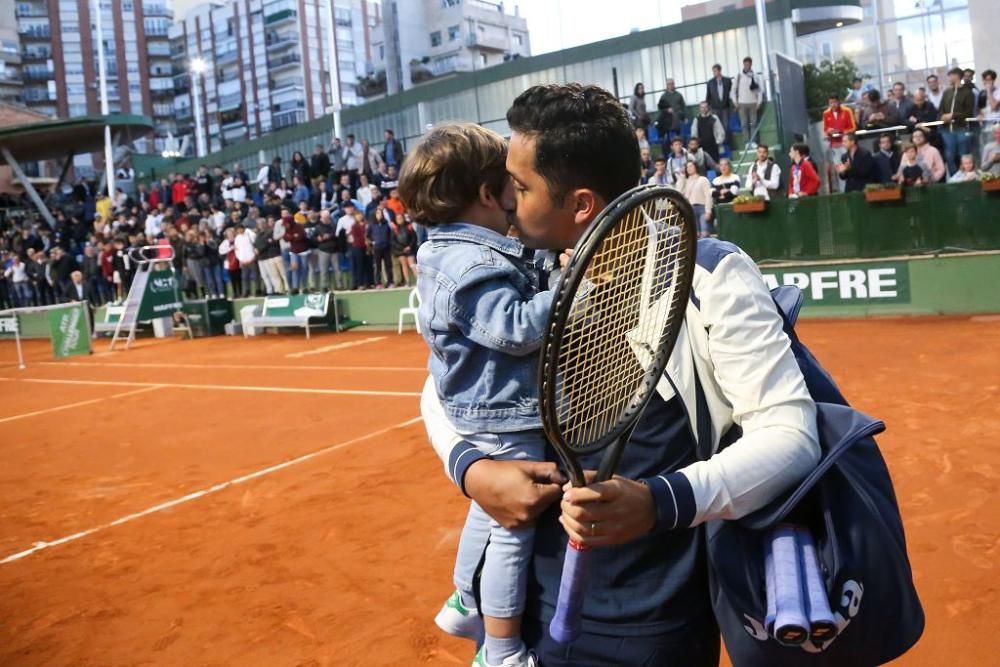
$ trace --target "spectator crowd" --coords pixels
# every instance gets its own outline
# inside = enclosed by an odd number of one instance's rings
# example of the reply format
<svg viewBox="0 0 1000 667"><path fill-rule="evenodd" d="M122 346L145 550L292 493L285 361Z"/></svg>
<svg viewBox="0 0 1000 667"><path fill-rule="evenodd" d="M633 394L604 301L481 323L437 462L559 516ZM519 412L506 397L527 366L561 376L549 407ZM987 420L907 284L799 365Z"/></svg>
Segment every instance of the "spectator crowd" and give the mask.
<svg viewBox="0 0 1000 667"><path fill-rule="evenodd" d="M421 226L411 223L397 190L399 170L405 157L402 144L388 128L381 150L348 134L344 143L335 137L329 146L316 145L310 158L297 151L286 161L277 156L250 175L237 163L230 168L202 166L193 174L174 173L149 185L140 184L134 194L97 192L94 182L81 180L61 202L49 202L55 218L55 228L38 219L25 199L0 196L0 308L84 301L96 305L123 300L138 267L132 259L135 249L155 245L173 248L173 265L189 298L233 297L415 285L416 250L426 235Z"/></svg>

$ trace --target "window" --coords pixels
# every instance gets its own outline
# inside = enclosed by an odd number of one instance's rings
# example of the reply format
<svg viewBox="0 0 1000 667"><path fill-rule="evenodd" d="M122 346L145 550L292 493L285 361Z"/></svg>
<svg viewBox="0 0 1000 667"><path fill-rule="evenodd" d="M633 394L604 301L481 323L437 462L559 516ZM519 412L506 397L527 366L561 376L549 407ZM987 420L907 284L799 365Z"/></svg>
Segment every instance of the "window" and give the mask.
<svg viewBox="0 0 1000 667"><path fill-rule="evenodd" d="M460 35L460 26L457 25L448 27L448 38L450 42L456 41Z"/></svg>
<svg viewBox="0 0 1000 667"><path fill-rule="evenodd" d="M484 66L488 65L488 59L486 54L481 52L480 57L480 64Z"/></svg>
<svg viewBox="0 0 1000 667"><path fill-rule="evenodd" d="M461 4L461 0L442 0L442 7L446 8L448 7L457 6Z"/></svg>
<svg viewBox="0 0 1000 667"><path fill-rule="evenodd" d="M430 34L430 41L432 47L436 47L441 46L442 42L442 35L440 31L435 31Z"/></svg>
<svg viewBox="0 0 1000 667"><path fill-rule="evenodd" d="M516 33L513 35L515 44L520 47L523 46L523 36L520 34Z"/></svg>

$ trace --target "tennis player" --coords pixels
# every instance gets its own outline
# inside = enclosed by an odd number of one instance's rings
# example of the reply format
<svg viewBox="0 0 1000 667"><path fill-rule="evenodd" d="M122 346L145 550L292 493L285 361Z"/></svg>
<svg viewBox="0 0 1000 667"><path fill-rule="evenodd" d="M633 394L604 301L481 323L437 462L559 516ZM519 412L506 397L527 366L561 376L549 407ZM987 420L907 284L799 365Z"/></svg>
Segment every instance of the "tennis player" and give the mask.
<svg viewBox="0 0 1000 667"><path fill-rule="evenodd" d="M492 460L460 435L442 407L432 379L424 385L422 412L429 436L452 481L500 524L512 528L536 525L522 636L543 667L594 665L661 665L701 667L719 663L719 632L711 611L702 523L712 519L736 519L762 506L805 476L819 459L814 407L766 286L753 261L732 244L707 238L700 241L692 298L664 379L636 427L613 480L583 488L567 488L549 451L548 462ZM506 165L515 186L515 207L509 217L526 246L544 249L570 248L606 203L639 182L639 149L627 117L618 100L601 88L571 84L532 87L517 97L506 116L512 131ZM556 604L567 533L572 540L594 547L593 577L584 607L583 636L569 647L556 644L546 633ZM709 414L710 433L695 433L696 415ZM601 453L595 453L584 467L595 468Z"/></svg>
<svg viewBox="0 0 1000 667"><path fill-rule="evenodd" d="M508 235L508 212L513 206L513 194L505 165L507 146L499 134L469 122L433 127L409 154L400 177L399 189L410 215L428 228L428 241L418 250L418 290L421 297L420 330L431 350L429 367L450 425L481 453L498 460L542 460L545 446L537 392L538 357L552 304L553 292L540 282L534 263L535 253ZM475 664L490 666L523 666L530 662L520 633L534 530L531 526L504 528L473 501L463 531L454 572L456 591L435 620L447 632L477 639L482 629L458 611L476 607L473 585L481 558L484 562L481 579L481 603L486 637Z"/></svg>

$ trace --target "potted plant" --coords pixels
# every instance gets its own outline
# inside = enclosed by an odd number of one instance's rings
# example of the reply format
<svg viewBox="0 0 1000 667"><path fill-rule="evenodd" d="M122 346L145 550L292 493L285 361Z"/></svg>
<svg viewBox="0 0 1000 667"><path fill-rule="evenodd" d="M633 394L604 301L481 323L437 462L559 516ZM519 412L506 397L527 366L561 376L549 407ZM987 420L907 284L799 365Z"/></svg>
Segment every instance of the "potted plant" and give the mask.
<svg viewBox="0 0 1000 667"><path fill-rule="evenodd" d="M868 184L865 188L864 194L866 200L870 203L880 202L903 201L903 190L901 185L894 183L885 183L883 184Z"/></svg>
<svg viewBox="0 0 1000 667"><path fill-rule="evenodd" d="M736 197L733 201L733 209L735 213L745 214L746 213L762 213L766 211L768 202L764 197L758 195L748 194L743 194Z"/></svg>
<svg viewBox="0 0 1000 667"><path fill-rule="evenodd" d="M984 173L981 177L981 187L983 192L994 193L1000 193L1000 175L989 173Z"/></svg>

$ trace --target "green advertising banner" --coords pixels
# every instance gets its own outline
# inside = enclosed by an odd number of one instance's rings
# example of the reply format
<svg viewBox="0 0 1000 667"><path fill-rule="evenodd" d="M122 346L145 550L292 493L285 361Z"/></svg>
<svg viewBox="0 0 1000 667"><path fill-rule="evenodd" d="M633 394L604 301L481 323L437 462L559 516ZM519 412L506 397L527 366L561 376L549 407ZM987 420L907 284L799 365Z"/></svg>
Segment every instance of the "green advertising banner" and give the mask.
<svg viewBox="0 0 1000 667"><path fill-rule="evenodd" d="M52 310L48 311L48 318L53 349L55 359L80 355L91 354L89 329L83 304L69 308Z"/></svg>
<svg viewBox="0 0 1000 667"><path fill-rule="evenodd" d="M325 317L329 306L330 294L301 294L286 296L271 296L266 298L263 311L264 316L275 317L300 316L307 313L313 317Z"/></svg>
<svg viewBox="0 0 1000 667"><path fill-rule="evenodd" d="M180 297L180 290L174 273L169 270L156 270L150 272L137 315L137 321L146 321L163 317L169 317L183 307Z"/></svg>
<svg viewBox="0 0 1000 667"><path fill-rule="evenodd" d="M803 291L806 305L829 306L890 304L909 304L911 300L909 263L904 261L864 262L836 264L815 264L798 267L760 267L765 281L771 289L783 285L795 285Z"/></svg>

